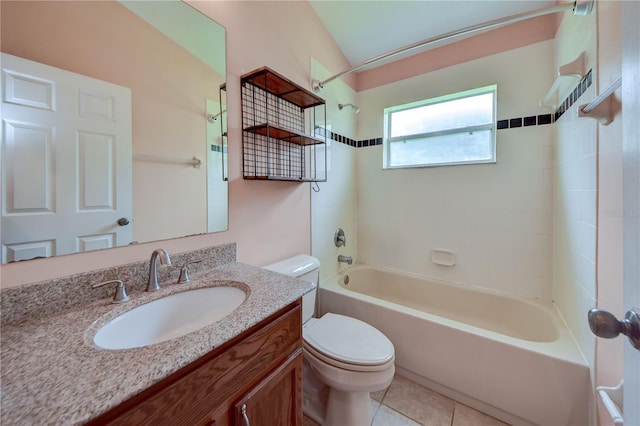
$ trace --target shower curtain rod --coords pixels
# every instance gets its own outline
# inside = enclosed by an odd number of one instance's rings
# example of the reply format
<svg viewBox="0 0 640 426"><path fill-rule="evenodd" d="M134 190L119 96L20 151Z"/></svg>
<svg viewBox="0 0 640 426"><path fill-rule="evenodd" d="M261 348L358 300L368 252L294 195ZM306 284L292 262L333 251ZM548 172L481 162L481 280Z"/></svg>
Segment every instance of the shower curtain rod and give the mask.
<svg viewBox="0 0 640 426"><path fill-rule="evenodd" d="M408 45L367 60L358 65L334 75L331 77L322 81L316 80L312 80L312 87L315 92L319 92L323 89L324 85L336 79L379 61L383 60L402 53L442 41L469 34L477 31L496 28L524 20L540 16L566 11L572 9L574 14L580 16L585 16L590 14L593 8L594 0L577 0L567 3L562 3L557 5L528 12L521 13L504 18L494 20L450 32Z"/></svg>

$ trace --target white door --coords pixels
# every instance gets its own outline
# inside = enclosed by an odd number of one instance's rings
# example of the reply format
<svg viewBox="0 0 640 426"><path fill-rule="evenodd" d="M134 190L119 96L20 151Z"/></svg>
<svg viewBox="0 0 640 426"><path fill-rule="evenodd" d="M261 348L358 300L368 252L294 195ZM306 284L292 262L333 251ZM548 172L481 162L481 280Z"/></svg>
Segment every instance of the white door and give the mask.
<svg viewBox="0 0 640 426"><path fill-rule="evenodd" d="M640 309L640 1L623 2L623 38L622 89L623 143L623 163L624 235L623 257L624 271L624 294L623 307L626 312L633 308ZM629 344L625 344L624 361L624 425L640 425L640 351L636 350Z"/></svg>
<svg viewBox="0 0 640 426"><path fill-rule="evenodd" d="M623 2L622 91L621 101L622 107L623 163L623 286L622 305L626 315L627 324L623 327L612 314L601 311L596 315L589 314L589 324L597 335L609 338L618 336L621 331L631 336L634 343L624 342L624 380L622 410L624 426L640 426L640 321L637 317L640 312L640 2Z"/></svg>
<svg viewBox="0 0 640 426"><path fill-rule="evenodd" d="M80 252L129 244L132 239L132 224L121 225L131 220L132 205L131 124L131 94L130 89L32 61L2 53L2 220L2 263L27 259Z"/></svg>

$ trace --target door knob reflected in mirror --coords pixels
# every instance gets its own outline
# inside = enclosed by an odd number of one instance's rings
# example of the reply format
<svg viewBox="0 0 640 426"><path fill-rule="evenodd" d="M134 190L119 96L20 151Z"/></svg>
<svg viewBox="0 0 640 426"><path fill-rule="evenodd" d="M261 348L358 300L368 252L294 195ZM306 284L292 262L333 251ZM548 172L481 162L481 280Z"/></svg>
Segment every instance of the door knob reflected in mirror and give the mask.
<svg viewBox="0 0 640 426"><path fill-rule="evenodd" d="M607 338L614 338L621 334L627 336L633 347L640 350L640 309L635 308L627 312L624 320L619 321L614 315L607 311L595 308L588 311L588 320L591 331L598 337Z"/></svg>

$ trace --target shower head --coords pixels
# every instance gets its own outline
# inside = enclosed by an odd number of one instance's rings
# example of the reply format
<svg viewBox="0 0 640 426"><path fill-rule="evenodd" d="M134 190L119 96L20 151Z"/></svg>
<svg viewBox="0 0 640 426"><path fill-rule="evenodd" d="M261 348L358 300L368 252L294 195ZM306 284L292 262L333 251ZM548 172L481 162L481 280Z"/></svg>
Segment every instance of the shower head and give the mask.
<svg viewBox="0 0 640 426"><path fill-rule="evenodd" d="M351 103L347 103L349 104L338 104L339 111L346 107L351 107L356 115L357 114L358 114L360 110L360 108L355 105Z"/></svg>

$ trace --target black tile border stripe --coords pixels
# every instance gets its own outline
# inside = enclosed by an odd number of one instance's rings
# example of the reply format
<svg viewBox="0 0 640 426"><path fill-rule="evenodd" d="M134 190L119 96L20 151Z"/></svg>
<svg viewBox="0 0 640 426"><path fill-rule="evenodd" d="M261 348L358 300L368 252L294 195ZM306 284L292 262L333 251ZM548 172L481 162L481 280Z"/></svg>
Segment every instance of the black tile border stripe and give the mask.
<svg viewBox="0 0 640 426"><path fill-rule="evenodd" d="M497 123L497 129L499 130L537 125L544 125L553 123L559 119L582 95L591 85L593 81L592 69L590 70L577 85L574 89L553 113L534 116L521 117L499 120Z"/></svg>
<svg viewBox="0 0 640 426"><path fill-rule="evenodd" d="M526 127L533 126L550 124L554 122L554 114L550 113L549 114L545 114L522 117L518 117L514 118L499 120L497 122L497 129L500 130L514 128Z"/></svg>
<svg viewBox="0 0 640 426"><path fill-rule="evenodd" d="M567 97L559 106L556 110L554 114L554 121L557 121L565 112L571 108L571 107L593 83L593 79L592 68L588 72L569 95Z"/></svg>
<svg viewBox="0 0 640 426"><path fill-rule="evenodd" d="M553 121L553 115L551 114L545 114L541 115L538 115L537 118L538 125L551 124Z"/></svg>
<svg viewBox="0 0 640 426"><path fill-rule="evenodd" d="M222 147L218 145L212 144L211 147L211 151L214 152L222 152L227 153L228 148L225 146L223 149Z"/></svg>
<svg viewBox="0 0 640 426"><path fill-rule="evenodd" d="M534 116L521 117L499 120L497 122L497 129L499 130L532 126L552 124L554 121L554 114L551 113ZM334 141L358 148L378 145L382 145L383 138L377 138L361 140L357 141L334 132L328 132L327 137ZM322 135L322 131L316 131L317 134Z"/></svg>
<svg viewBox="0 0 640 426"><path fill-rule="evenodd" d="M590 70L577 85L574 89L553 113L497 120L497 129L499 130L551 124L557 121L582 95L591 85L593 81L592 69ZM361 140L355 140L334 132L327 131L327 138L357 148L382 145L383 138L377 138ZM325 132L324 129L320 127L316 129L316 134L323 136Z"/></svg>

